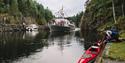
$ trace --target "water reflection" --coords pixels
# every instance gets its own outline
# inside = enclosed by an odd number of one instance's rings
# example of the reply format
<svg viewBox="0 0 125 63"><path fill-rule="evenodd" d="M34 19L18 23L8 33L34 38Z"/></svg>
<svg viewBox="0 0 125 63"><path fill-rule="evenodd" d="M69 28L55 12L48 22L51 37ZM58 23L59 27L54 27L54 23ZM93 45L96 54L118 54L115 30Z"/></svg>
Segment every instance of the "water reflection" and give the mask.
<svg viewBox="0 0 125 63"><path fill-rule="evenodd" d="M40 32L36 31L31 31L33 32L29 31L26 31L23 36L24 40L25 39L31 38L29 39L33 38L32 39Z"/></svg>
<svg viewBox="0 0 125 63"><path fill-rule="evenodd" d="M70 46L72 40L73 42L74 38L75 32L70 33L64 32L63 33L57 32L52 32L54 33L50 33L48 40L49 44L54 45L56 45L60 47L60 50L63 50L65 48L63 47Z"/></svg>
<svg viewBox="0 0 125 63"><path fill-rule="evenodd" d="M27 57L30 55L33 55L31 54L37 52L37 49L41 48L44 46L41 44L44 44L44 42L37 38L38 40L36 44L36 41L33 40L34 38L36 40L36 38L38 35L37 36L29 34L30 33L18 32L13 32L15 33L10 32L6 32L4 33L0 33L0 63L12 63L10 62L19 58L20 57L24 57L22 56Z"/></svg>
<svg viewBox="0 0 125 63"><path fill-rule="evenodd" d="M76 63L78 59L84 51L82 50L84 50L83 43L80 42L79 32L65 33L61 33L55 32L57 33L51 33L43 31L37 31L33 32L8 32L0 33L0 63Z"/></svg>
<svg viewBox="0 0 125 63"><path fill-rule="evenodd" d="M94 43L102 38L96 30L86 30L88 31L84 31L83 30L82 35L84 39L84 45L85 49L88 49L92 44L93 46L93 42Z"/></svg>
<svg viewBox="0 0 125 63"><path fill-rule="evenodd" d="M81 37L76 37L75 33L77 32L65 33L61 34L61 33L56 32L54 33L50 33L50 35L47 42L48 42L49 46L48 48L44 48L44 51L42 53L38 53L41 54L41 59L40 59L42 63L77 63L78 58L80 57L83 52L84 49L82 45L81 47L82 42L81 44L80 41L81 40L77 39ZM44 53L46 54L43 54Z"/></svg>

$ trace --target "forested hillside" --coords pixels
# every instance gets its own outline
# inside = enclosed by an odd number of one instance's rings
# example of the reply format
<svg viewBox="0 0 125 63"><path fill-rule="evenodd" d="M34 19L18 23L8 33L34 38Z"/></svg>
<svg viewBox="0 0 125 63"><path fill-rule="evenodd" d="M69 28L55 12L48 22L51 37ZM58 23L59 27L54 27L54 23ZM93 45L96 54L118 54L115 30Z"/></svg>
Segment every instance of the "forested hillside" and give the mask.
<svg viewBox="0 0 125 63"><path fill-rule="evenodd" d="M38 4L35 0L0 0L0 19L1 17L0 22L0 24L4 24L2 23L7 24L22 24L24 21L26 24L30 24L33 23L42 25L43 24L48 23L46 22L53 18L52 12L47 8L44 8L42 4Z"/></svg>
<svg viewBox="0 0 125 63"><path fill-rule="evenodd" d="M83 10L82 12L75 14L77 15L75 15L67 18L70 20L75 23L76 27L79 27L80 22L83 14Z"/></svg>
<svg viewBox="0 0 125 63"><path fill-rule="evenodd" d="M97 29L101 28L100 29L114 25L116 25L120 28L118 29L125 30L125 14L124 16L125 12L125 1L123 0L88 0L86 3L86 9L84 13L83 12L83 16L81 22L81 29L84 30L91 29L89 30L93 29Z"/></svg>

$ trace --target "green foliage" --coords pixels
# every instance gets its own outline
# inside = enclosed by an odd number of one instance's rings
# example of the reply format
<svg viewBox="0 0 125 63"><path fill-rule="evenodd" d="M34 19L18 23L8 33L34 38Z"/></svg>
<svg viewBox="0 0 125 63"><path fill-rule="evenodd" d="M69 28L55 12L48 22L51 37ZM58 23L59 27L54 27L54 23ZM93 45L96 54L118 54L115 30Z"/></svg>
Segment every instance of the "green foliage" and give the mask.
<svg viewBox="0 0 125 63"><path fill-rule="evenodd" d="M4 0L3 2L7 5L9 5L11 1L12 0Z"/></svg>
<svg viewBox="0 0 125 63"><path fill-rule="evenodd" d="M48 21L52 19L53 17L52 13L48 8L46 9L45 10L45 19Z"/></svg>
<svg viewBox="0 0 125 63"><path fill-rule="evenodd" d="M48 9L49 8L45 9L42 4L38 4L36 1L32 0L4 0L0 1L0 13L6 13L10 14L10 15L15 17L15 20L18 16L18 19L22 19L22 17L31 17L35 19L36 21L36 23L41 24L46 24L47 22L48 21L52 19L53 17L52 12Z"/></svg>
<svg viewBox="0 0 125 63"><path fill-rule="evenodd" d="M9 9L10 14L15 16L19 14L18 4L17 0L11 0L10 3L10 11Z"/></svg>
<svg viewBox="0 0 125 63"><path fill-rule="evenodd" d="M46 24L46 19L44 18L38 18L40 19L36 19L36 21L39 25L43 25Z"/></svg>
<svg viewBox="0 0 125 63"><path fill-rule="evenodd" d="M23 15L24 16L28 16L29 14L29 13L28 9L29 11L28 6L26 2L28 0L18 0L19 5L18 6L20 11Z"/></svg>
<svg viewBox="0 0 125 63"><path fill-rule="evenodd" d="M83 14L83 12L82 12L78 13L78 14L71 17L68 17L68 19L74 22L77 27L79 27L80 22Z"/></svg>
<svg viewBox="0 0 125 63"><path fill-rule="evenodd" d="M0 13L6 13L7 12L9 8L7 4L6 6L4 2L0 2Z"/></svg>
<svg viewBox="0 0 125 63"><path fill-rule="evenodd" d="M122 22L124 21L122 20L121 20L120 16L121 16L125 17L124 14L125 14L124 9L125 11L125 4L124 0L92 0L86 3L86 9L83 15L83 17L81 21L82 25L81 24L82 29L97 29L101 27L106 25L107 23L111 23L111 22L113 23L108 25L111 26L112 25L116 23L114 23L113 14L113 7L112 3L114 2L115 13L117 24L121 25L119 24L122 24L119 22L123 21ZM123 25L120 26L121 28L122 26Z"/></svg>
<svg viewBox="0 0 125 63"><path fill-rule="evenodd" d="M118 24L117 24L119 28L119 29L124 30L125 30L125 17L121 16L120 16L117 21Z"/></svg>

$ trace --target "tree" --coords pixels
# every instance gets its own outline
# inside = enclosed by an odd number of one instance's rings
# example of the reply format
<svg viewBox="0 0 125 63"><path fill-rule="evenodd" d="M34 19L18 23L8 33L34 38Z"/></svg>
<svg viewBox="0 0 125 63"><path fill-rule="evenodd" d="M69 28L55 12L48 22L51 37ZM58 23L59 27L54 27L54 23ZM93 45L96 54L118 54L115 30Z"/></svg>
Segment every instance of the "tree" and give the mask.
<svg viewBox="0 0 125 63"><path fill-rule="evenodd" d="M81 11L81 12L71 17L68 17L69 20L75 23L76 27L80 27L79 26L83 13L83 11Z"/></svg>
<svg viewBox="0 0 125 63"><path fill-rule="evenodd" d="M36 23L40 24L44 24L48 22L47 21L51 20L53 18L53 14L52 13L48 8L46 10L43 6L43 5L38 3L34 0L0 0L0 13L7 13L5 14L10 15L5 17L10 18L10 21L14 21L16 23L20 23L21 21L19 20L26 20L22 18L27 18L31 21L33 21L33 24L35 20L36 22ZM31 20L29 18L33 18ZM27 21L28 23L28 20Z"/></svg>
<svg viewBox="0 0 125 63"><path fill-rule="evenodd" d="M11 1L12 0L4 0L4 3L7 5L9 5Z"/></svg>
<svg viewBox="0 0 125 63"><path fill-rule="evenodd" d="M53 18L53 15L51 11L47 8L46 10L45 8L45 18L47 21L47 22Z"/></svg>
<svg viewBox="0 0 125 63"><path fill-rule="evenodd" d="M112 0L112 4L113 12L113 17L116 25L117 22L116 21L115 11L114 4L114 0Z"/></svg>
<svg viewBox="0 0 125 63"><path fill-rule="evenodd" d="M124 0L121 1L122 5L121 3L122 10L123 18L124 16Z"/></svg>
<svg viewBox="0 0 125 63"><path fill-rule="evenodd" d="M11 0L10 3L10 14L15 16L18 15L19 15L18 3L17 0Z"/></svg>

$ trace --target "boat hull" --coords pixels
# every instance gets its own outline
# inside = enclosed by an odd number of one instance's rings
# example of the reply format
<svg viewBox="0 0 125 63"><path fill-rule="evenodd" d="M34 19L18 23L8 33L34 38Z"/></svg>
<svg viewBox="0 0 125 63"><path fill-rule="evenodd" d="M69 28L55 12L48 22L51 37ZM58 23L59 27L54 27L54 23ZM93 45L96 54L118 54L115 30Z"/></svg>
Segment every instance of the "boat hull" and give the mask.
<svg viewBox="0 0 125 63"><path fill-rule="evenodd" d="M101 48L101 44L103 44L101 42L97 42L93 47L91 46L90 48L86 50L84 55L81 55L83 56L79 59L78 63L93 63L100 52ZM93 50L93 48L94 48L94 49Z"/></svg>
<svg viewBox="0 0 125 63"><path fill-rule="evenodd" d="M52 25L49 27L51 32L55 31L64 32L70 32L72 29L70 27L60 26L54 25Z"/></svg>
<svg viewBox="0 0 125 63"><path fill-rule="evenodd" d="M96 49L98 50L95 55L95 52L94 54L87 50L85 53L86 55L90 55L90 57L88 58L84 58L84 54L79 60L78 63L90 63L94 62L99 53L100 49L101 48Z"/></svg>

